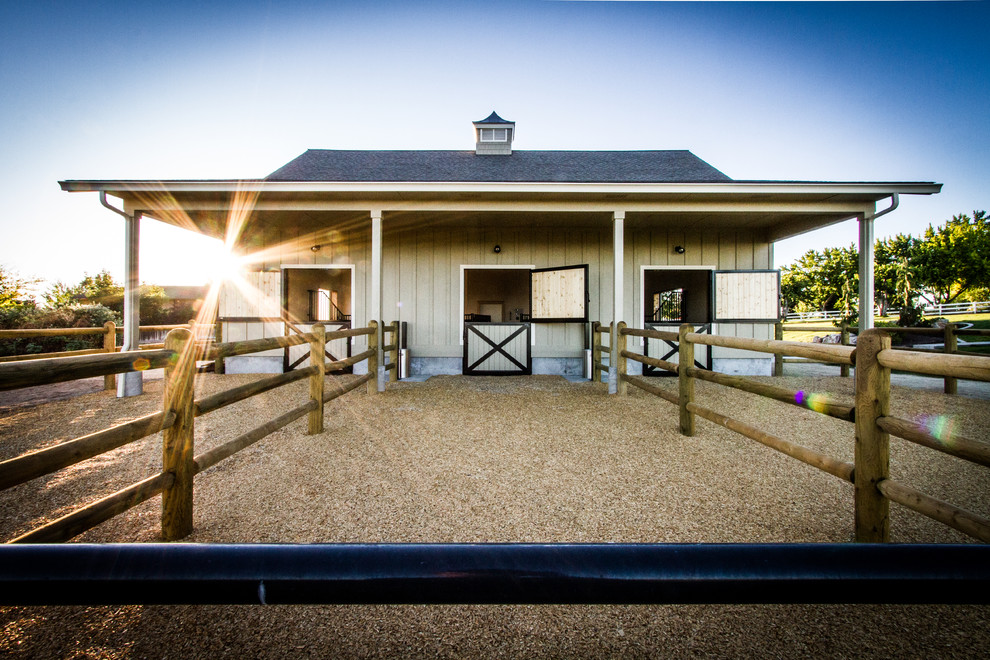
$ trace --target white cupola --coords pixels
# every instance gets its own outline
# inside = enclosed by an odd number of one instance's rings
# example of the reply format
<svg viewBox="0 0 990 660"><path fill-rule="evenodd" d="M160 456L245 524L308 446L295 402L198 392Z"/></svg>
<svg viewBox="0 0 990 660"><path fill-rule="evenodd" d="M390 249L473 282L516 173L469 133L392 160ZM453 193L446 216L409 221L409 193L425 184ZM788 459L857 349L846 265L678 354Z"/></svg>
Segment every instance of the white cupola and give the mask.
<svg viewBox="0 0 990 660"><path fill-rule="evenodd" d="M515 123L501 118L493 111L487 118L473 122L476 134L476 155L512 155L511 145L514 135Z"/></svg>

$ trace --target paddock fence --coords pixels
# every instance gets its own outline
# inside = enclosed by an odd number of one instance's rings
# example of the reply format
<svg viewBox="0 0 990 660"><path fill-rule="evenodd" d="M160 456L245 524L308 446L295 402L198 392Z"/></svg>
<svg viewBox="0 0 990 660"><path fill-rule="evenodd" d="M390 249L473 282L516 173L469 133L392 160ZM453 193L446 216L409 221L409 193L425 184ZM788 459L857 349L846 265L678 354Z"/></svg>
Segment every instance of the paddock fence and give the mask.
<svg viewBox="0 0 990 660"><path fill-rule="evenodd" d="M926 303L923 308L923 312L929 316L935 315L942 316L961 314L970 314L990 312L990 301L971 301L973 302L950 303ZM786 320L824 320L841 318L847 313L840 310L831 310L825 311L818 310L807 312L793 312L786 315ZM886 315L898 314L900 310L895 308L887 308ZM875 316L881 316L879 308L874 308Z"/></svg>
<svg viewBox="0 0 990 660"><path fill-rule="evenodd" d="M308 415L307 434L322 433L325 404L367 383L368 394L384 390L381 375L397 368L397 340L381 348L391 362L378 370L379 332L397 337L398 322L382 327L372 320L368 327L328 332L318 323L310 333L246 341L201 345L188 327L172 328L160 349L42 359L0 364L0 391L153 368L165 368L165 386L161 410L113 427L0 462L0 491L62 469L156 433L163 432L163 464L162 471L9 541L8 543L61 543L161 493L162 497L161 531L165 541L180 540L192 532L193 477L299 418ZM194 451L194 419L251 397L308 378L310 394L304 403L217 447L195 456ZM212 360L270 350L298 344L309 344L311 365L305 368L268 377L197 399L194 398L195 358ZM368 336L368 349L345 359L328 362L323 359L326 341L362 335ZM327 384L326 374L344 370L367 359L367 373L344 384Z"/></svg>
<svg viewBox="0 0 990 660"><path fill-rule="evenodd" d="M18 355L0 356L0 364L42 359L68 357L120 352L123 347L117 343L117 334L124 332L125 328L110 321L101 327L79 328L0 329L0 340L9 339L27 339L47 337L103 336L102 348L85 349L40 353L27 353ZM197 341L205 345L214 340L215 329L213 324L198 323L194 319L187 324L145 325L140 326L140 334L151 334L152 341L139 345L139 351L164 349L164 341L156 341L173 329L187 328L193 331ZM116 374L105 375L104 390L113 390L116 386Z"/></svg>
<svg viewBox="0 0 990 660"><path fill-rule="evenodd" d="M915 335L925 335L943 338L943 348L932 348L920 346L892 346L893 350L912 351L922 353L935 353L990 358L990 355L967 350L959 347L958 337L990 337L990 329L959 328L959 324L949 323L943 328L911 327L899 327L879 328L892 334ZM805 326L789 328L778 322L775 326L775 339L782 340L784 331L801 332L822 332L830 334L839 333L839 345L850 346L853 333L859 333L859 327L850 325L843 321L838 327L822 326ZM783 375L783 362L797 363L808 362L827 363L827 361L802 358L786 359L778 353L775 357L774 375ZM948 394L956 394L958 390L957 377L947 375L944 379L944 392ZM849 364L840 364L840 375L847 378L850 374Z"/></svg>
<svg viewBox="0 0 990 660"><path fill-rule="evenodd" d="M630 384L679 407L679 428L682 435L694 436L696 415L851 483L854 487L855 540L859 542L889 543L889 503L893 501L983 542L990 542L990 519L929 496L889 477L889 435L990 468L990 444L955 434L950 441L936 437L922 424L890 415L890 369L947 377L990 381L990 359L957 354L937 355L891 350L889 334L877 328L861 333L856 347L775 340L762 340L695 333L692 325L683 324L677 333L628 328L624 322L608 327L594 324L593 345L597 355L609 352L617 356L617 393L624 394ZM770 434L751 425L699 404L695 399L695 379L770 398L855 424L854 462L845 462L794 442ZM856 367L855 399L852 403L808 396L803 392L745 378L694 367L694 349L700 344L797 357ZM655 338L679 343L677 364L626 350L626 338L630 336ZM678 374L677 393L655 386L644 377L627 374L628 359ZM606 366L596 358L593 376L597 382ZM615 341L603 346L602 337L607 334Z"/></svg>

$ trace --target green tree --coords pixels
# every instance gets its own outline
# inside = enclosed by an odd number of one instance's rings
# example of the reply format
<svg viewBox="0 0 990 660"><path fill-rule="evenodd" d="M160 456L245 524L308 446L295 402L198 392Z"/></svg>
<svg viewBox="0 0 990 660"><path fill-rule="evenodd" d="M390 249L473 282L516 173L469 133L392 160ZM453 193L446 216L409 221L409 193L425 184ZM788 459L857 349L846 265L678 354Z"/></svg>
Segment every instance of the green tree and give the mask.
<svg viewBox="0 0 990 660"><path fill-rule="evenodd" d="M972 217L965 214L956 215L942 227L929 226L913 254L912 263L920 287L924 289L936 304L952 302L974 290L990 287L990 221L984 211L974 211Z"/></svg>
<svg viewBox="0 0 990 660"><path fill-rule="evenodd" d="M917 290L913 283L915 279L912 261L918 240L909 235L899 234L893 237L875 241L875 265L874 270L876 303L882 316L886 316L889 306L904 306L913 304L912 300L917 297Z"/></svg>
<svg viewBox="0 0 990 660"><path fill-rule="evenodd" d="M39 280L24 279L12 270L0 264L0 307L7 307L16 306L22 304L30 298L30 289L33 285L38 283Z"/></svg>
<svg viewBox="0 0 990 660"><path fill-rule="evenodd" d="M846 248L827 248L821 252L810 250L800 257L793 265L782 268L781 283L782 296L787 308L804 311L811 310L843 310L850 314L857 304L856 294L858 287L858 252L853 245Z"/></svg>

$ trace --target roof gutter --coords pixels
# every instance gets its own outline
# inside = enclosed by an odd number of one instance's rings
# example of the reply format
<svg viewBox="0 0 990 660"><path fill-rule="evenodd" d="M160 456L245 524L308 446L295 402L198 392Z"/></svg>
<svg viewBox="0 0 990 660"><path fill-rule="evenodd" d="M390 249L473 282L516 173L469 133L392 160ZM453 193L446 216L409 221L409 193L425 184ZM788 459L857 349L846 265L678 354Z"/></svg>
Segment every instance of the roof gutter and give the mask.
<svg viewBox="0 0 990 660"><path fill-rule="evenodd" d="M134 217L110 204L107 200L107 194L105 190L99 190L99 196L101 204L108 209L122 216L126 220L132 220Z"/></svg>
<svg viewBox="0 0 990 660"><path fill-rule="evenodd" d="M891 203L889 207L879 212L874 213L870 218L870 219L874 220L895 210L899 205L899 193L891 193Z"/></svg>

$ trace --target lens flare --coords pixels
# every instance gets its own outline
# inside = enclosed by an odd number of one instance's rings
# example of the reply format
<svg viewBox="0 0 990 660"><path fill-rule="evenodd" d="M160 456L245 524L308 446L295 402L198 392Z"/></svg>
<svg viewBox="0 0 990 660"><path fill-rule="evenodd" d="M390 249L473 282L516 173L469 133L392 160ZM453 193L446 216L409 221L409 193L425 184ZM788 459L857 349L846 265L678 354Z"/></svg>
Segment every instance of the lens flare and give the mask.
<svg viewBox="0 0 990 660"><path fill-rule="evenodd" d="M953 419L946 415L922 415L915 419L917 423L925 428L929 433L940 441L945 442L949 441L953 437L955 423Z"/></svg>
<svg viewBox="0 0 990 660"><path fill-rule="evenodd" d="M137 371L142 371L150 369L150 363L148 359L142 358L136 358L132 364L133 368Z"/></svg>
<svg viewBox="0 0 990 660"><path fill-rule="evenodd" d="M809 393L799 389L795 394L795 402L799 405L808 408L817 412L825 412L829 402L826 396L818 393Z"/></svg>

